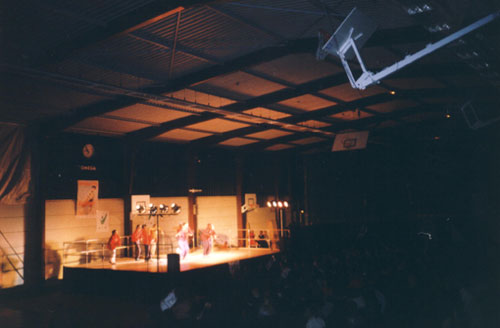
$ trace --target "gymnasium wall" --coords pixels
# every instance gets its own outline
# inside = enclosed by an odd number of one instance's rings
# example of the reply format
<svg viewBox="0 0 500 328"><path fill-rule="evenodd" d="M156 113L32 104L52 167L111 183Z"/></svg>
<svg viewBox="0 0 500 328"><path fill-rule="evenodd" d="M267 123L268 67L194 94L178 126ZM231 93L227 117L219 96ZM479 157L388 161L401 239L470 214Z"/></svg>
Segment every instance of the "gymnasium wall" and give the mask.
<svg viewBox="0 0 500 328"><path fill-rule="evenodd" d="M62 279L62 267L63 263L83 263L90 258L86 258L79 252L87 250L96 250L90 257L93 261L102 260L102 247L99 243L106 243L110 235L112 230L116 229L120 236L123 236L124 226L123 200L114 198L112 199L99 199L97 207L98 211L104 211L109 213L108 220L108 231L97 232L97 218L77 218L75 214L75 200L70 199L60 200L46 200L45 227L45 275L46 279L57 278ZM92 240L91 244L86 246L85 240Z"/></svg>

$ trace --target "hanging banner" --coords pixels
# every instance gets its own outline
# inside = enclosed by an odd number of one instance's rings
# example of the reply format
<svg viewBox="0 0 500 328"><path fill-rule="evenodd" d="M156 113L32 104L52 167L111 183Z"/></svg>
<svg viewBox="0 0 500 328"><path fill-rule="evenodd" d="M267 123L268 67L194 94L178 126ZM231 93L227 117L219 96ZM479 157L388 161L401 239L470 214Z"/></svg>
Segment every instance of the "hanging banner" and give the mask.
<svg viewBox="0 0 500 328"><path fill-rule="evenodd" d="M98 186L99 184L97 180L78 180L77 204L76 205L76 216L80 218L97 218L98 193Z"/></svg>
<svg viewBox="0 0 500 328"><path fill-rule="evenodd" d="M96 224L96 231L97 233L102 232L109 232L109 212L107 211L97 211Z"/></svg>

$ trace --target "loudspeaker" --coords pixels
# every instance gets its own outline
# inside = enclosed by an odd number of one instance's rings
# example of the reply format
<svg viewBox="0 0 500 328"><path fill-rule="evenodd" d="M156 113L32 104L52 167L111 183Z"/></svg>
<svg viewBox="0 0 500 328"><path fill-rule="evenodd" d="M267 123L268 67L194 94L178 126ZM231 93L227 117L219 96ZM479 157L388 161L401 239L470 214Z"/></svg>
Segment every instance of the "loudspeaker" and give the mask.
<svg viewBox="0 0 500 328"><path fill-rule="evenodd" d="M168 272L180 272L180 255L176 253L172 253L167 255L167 264Z"/></svg>

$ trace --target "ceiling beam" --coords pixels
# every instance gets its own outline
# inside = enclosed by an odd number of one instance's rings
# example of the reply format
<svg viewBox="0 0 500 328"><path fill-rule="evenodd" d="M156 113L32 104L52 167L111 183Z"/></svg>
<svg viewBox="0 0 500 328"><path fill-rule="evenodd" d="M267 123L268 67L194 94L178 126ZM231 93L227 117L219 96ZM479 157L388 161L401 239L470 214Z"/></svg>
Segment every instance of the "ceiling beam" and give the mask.
<svg viewBox="0 0 500 328"><path fill-rule="evenodd" d="M125 141L132 143L140 143L147 140L154 138L166 132L193 124L203 122L212 119L220 117L221 115L214 113L205 112L199 115L192 115L184 117L163 123L157 126L152 126L130 132L125 135Z"/></svg>
<svg viewBox="0 0 500 328"><path fill-rule="evenodd" d="M264 131L270 128L270 126L266 124L260 124L262 125L251 126L233 130L227 132L206 137L195 140L190 142L190 146L197 147L195 148L208 146L216 144L232 138L241 137L250 134L259 132Z"/></svg>
<svg viewBox="0 0 500 328"><path fill-rule="evenodd" d="M163 86L148 87L137 91L139 92L159 95L184 89L189 86L197 84L220 75L227 74L233 72L279 58L292 53L308 52L315 43L316 39L301 39L288 42L285 45L275 46L259 50L227 62L222 65L213 66L203 70L173 80ZM101 115L111 111L143 101L143 99L131 97L125 99L121 96L113 100L104 102L75 109L72 115L66 115L58 117L46 123L54 132L61 131L87 118L98 115Z"/></svg>
<svg viewBox="0 0 500 328"><path fill-rule="evenodd" d="M176 33L173 42L166 39L160 38L150 33L142 31L137 31L129 34L127 34L131 37L144 42L148 43L166 50L170 53L176 51L181 52L189 56L194 58L214 65L221 64L219 61L204 54L202 54L194 50L187 47L183 46L177 42L177 35Z"/></svg>

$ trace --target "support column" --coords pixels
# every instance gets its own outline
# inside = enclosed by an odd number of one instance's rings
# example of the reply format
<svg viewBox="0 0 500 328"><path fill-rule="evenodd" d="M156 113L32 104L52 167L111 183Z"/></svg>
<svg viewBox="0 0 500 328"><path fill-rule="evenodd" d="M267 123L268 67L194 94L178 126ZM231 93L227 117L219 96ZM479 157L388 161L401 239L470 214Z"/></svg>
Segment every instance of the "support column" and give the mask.
<svg viewBox="0 0 500 328"><path fill-rule="evenodd" d="M246 214L242 213L241 208L244 202L243 195L243 186L242 188L243 180L243 166L244 168L243 160L240 155L237 155L236 162L236 205L237 223L238 235L237 233L238 243L238 247L245 247L243 238L247 238L246 237L242 229L246 229Z"/></svg>
<svg viewBox="0 0 500 328"><path fill-rule="evenodd" d="M196 197L195 193L188 192L188 224L193 230L193 246L198 246L198 236L197 232L198 228L197 223L197 211L195 211L196 203ZM186 154L187 170L187 189L196 188L196 176L197 172L196 167L196 159L193 150L189 149Z"/></svg>
<svg viewBox="0 0 500 328"><path fill-rule="evenodd" d="M129 236L133 233L132 220L131 222L130 214L132 211L131 196L133 193L134 178L135 170L136 146L134 145L126 144L123 150L124 154L123 155L124 160L123 167L124 178L123 187L124 195L123 193L124 227L124 235ZM132 255L134 248L129 248L129 256L133 256Z"/></svg>
<svg viewBox="0 0 500 328"><path fill-rule="evenodd" d="M41 286L45 280L45 215L46 181L47 173L46 166L46 151L47 147L45 137L41 135L37 127L31 127L29 135L26 136L24 147L31 150L30 168L31 176L31 196L28 200L25 206L25 240L24 263L24 280L25 286L32 287Z"/></svg>

